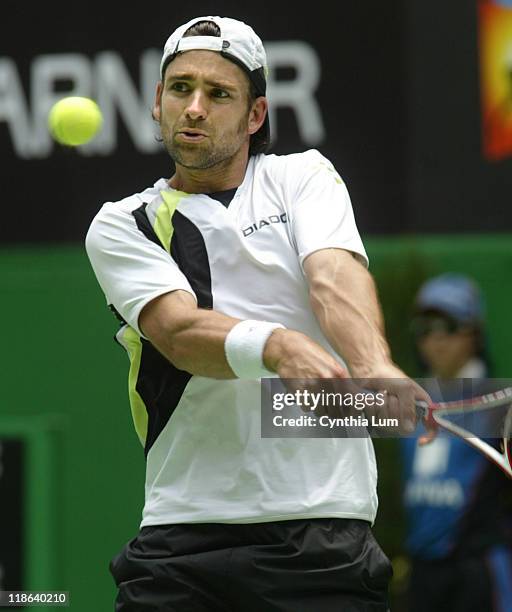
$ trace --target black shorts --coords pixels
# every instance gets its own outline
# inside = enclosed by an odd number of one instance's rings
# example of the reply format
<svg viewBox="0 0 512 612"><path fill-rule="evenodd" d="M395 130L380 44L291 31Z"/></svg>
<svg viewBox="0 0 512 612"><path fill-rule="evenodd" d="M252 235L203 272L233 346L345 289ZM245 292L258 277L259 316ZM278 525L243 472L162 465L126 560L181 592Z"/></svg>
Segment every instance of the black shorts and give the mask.
<svg viewBox="0 0 512 612"><path fill-rule="evenodd" d="M251 524L183 524L146 527L112 560L110 568L119 590L114 609L119 612L383 612L388 611L387 586L392 574L391 564L373 537L369 523L358 520L334 519L313 519Z"/></svg>

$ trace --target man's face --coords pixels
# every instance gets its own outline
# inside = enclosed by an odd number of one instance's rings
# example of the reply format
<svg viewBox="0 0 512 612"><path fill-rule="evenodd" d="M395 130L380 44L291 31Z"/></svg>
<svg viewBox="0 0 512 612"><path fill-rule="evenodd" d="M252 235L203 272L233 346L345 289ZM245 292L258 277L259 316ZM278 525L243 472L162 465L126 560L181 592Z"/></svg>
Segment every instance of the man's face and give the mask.
<svg viewBox="0 0 512 612"><path fill-rule="evenodd" d="M175 163L190 169L203 169L210 168L233 157L238 153L245 152L253 129L254 116L249 107L249 82L242 69L216 52L201 50L194 50L178 55L167 67L164 80L158 87L153 112L160 125L162 138L168 152Z"/></svg>

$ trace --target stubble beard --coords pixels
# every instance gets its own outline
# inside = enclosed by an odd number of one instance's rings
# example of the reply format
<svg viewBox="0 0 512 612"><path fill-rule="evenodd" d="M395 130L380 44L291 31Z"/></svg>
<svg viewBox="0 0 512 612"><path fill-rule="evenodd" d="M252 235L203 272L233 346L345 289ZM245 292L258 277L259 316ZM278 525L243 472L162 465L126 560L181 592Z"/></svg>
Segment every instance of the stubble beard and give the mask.
<svg viewBox="0 0 512 612"><path fill-rule="evenodd" d="M211 147L211 143L203 143L196 145L190 145L178 143L173 140L165 145L167 150L174 163L188 169L206 169L211 168L226 160L231 158L236 152L233 148L228 146L216 147Z"/></svg>
<svg viewBox="0 0 512 612"><path fill-rule="evenodd" d="M235 133L231 138L227 137L223 138L221 143L217 145L208 137L205 141L197 144L182 143L177 141L176 136L171 136L161 125L161 134L164 146L174 163L188 169L195 170L208 169L228 161L234 157L244 144L244 135L246 127L246 118L242 118L237 128Z"/></svg>

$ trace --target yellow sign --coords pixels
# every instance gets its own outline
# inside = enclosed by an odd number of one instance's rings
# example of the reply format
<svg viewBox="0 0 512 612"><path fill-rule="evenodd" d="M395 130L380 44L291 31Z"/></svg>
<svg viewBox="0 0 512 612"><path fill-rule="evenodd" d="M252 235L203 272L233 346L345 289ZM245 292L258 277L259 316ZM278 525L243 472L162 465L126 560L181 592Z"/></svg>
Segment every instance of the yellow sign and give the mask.
<svg viewBox="0 0 512 612"><path fill-rule="evenodd" d="M493 0L480 0L479 7L479 40L482 119L483 155L490 161L496 161L512 155L512 2Z"/></svg>

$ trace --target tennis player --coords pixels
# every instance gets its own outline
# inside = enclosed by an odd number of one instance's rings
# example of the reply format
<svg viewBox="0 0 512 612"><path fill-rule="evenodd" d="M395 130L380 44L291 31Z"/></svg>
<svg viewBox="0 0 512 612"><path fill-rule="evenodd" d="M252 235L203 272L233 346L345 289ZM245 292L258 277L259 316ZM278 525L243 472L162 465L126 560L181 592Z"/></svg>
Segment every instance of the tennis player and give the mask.
<svg viewBox="0 0 512 612"><path fill-rule="evenodd" d="M375 458L371 439L261 439L260 377L277 375L283 378L368 378L368 385L388 391L387 415L399 415L408 427L414 420L414 399L428 399L425 393L393 364L383 332L381 313L346 187L331 163L316 150L285 156L268 155L269 137L266 91L266 56L261 40L247 24L229 18L199 17L178 28L165 43L153 111L164 144L176 167L173 175L119 202L107 202L93 221L85 241L89 258L108 302L123 323L116 337L130 356L129 390L134 424L147 458L145 501L140 532L113 560L110 567L118 587L116 611L206 611L283 612L386 611L390 564L370 532L377 508Z"/></svg>

